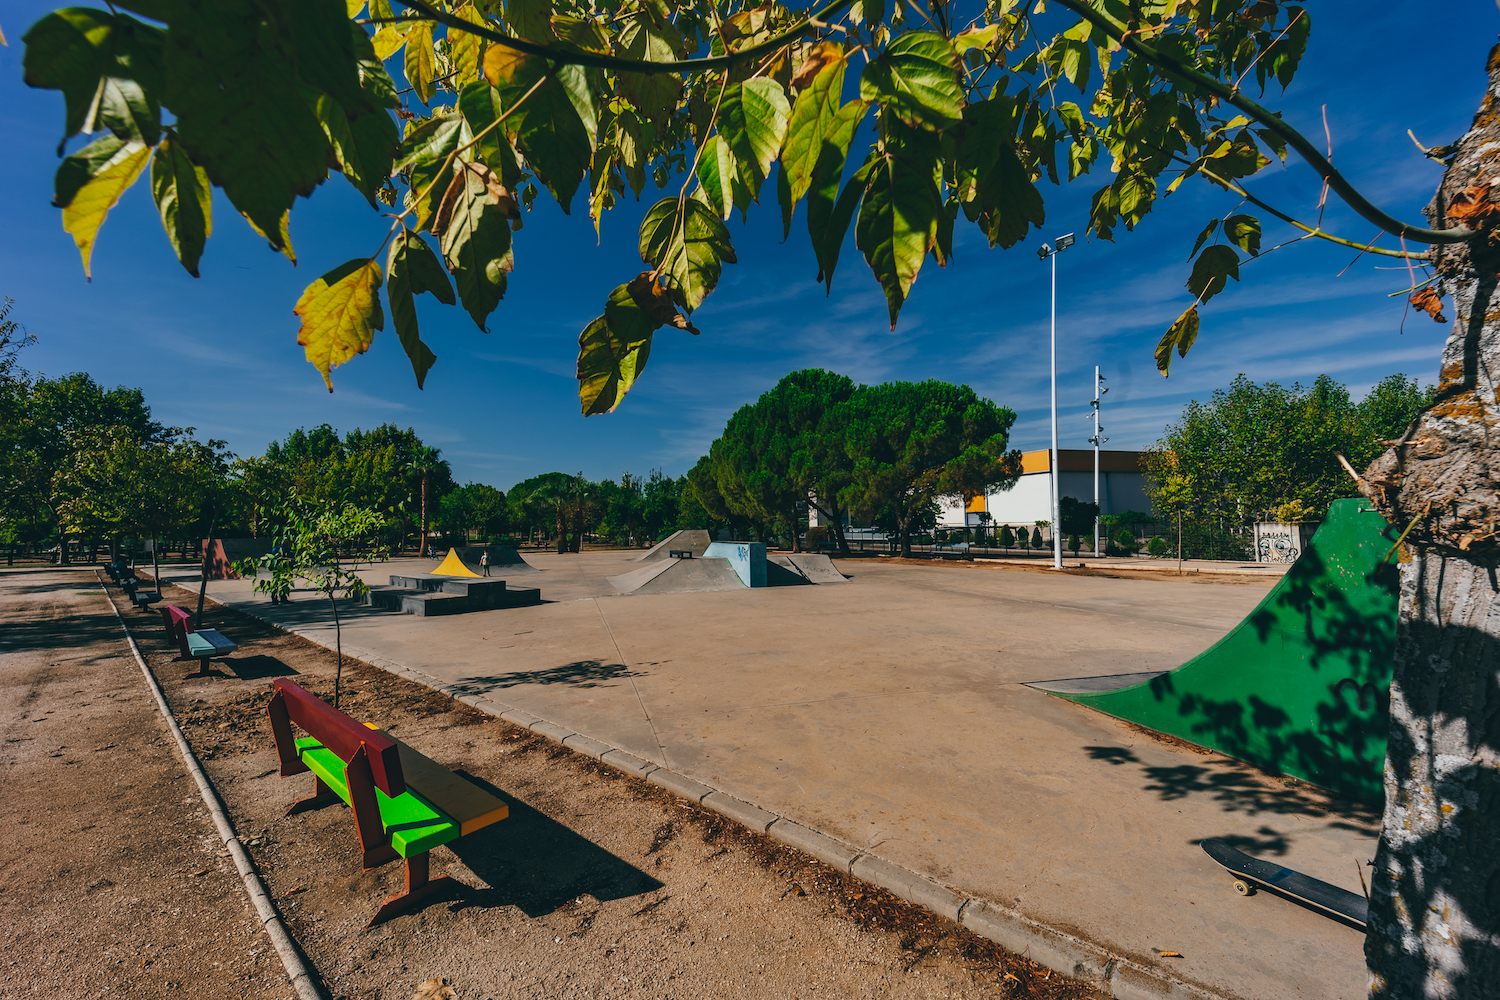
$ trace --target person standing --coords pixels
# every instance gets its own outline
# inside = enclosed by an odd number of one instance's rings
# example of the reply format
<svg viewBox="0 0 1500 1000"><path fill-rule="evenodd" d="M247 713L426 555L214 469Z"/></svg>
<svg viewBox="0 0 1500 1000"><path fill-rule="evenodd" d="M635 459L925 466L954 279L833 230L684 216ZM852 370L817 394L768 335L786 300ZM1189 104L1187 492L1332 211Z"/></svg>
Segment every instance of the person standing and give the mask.
<svg viewBox="0 0 1500 1000"><path fill-rule="evenodd" d="M482 574L485 578L490 576L490 570L489 553L487 549L482 552L480 562L482 569Z"/></svg>

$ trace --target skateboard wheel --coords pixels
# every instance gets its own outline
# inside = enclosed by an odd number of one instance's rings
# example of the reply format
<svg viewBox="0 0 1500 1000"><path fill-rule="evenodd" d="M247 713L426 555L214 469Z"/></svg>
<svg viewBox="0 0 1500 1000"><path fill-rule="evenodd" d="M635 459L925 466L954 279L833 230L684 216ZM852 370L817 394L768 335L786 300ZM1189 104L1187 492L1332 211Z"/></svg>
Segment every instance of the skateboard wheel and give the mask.
<svg viewBox="0 0 1500 1000"><path fill-rule="evenodd" d="M1256 891L1253 885L1243 880L1236 880L1233 884L1235 891L1242 896L1249 896L1255 894Z"/></svg>

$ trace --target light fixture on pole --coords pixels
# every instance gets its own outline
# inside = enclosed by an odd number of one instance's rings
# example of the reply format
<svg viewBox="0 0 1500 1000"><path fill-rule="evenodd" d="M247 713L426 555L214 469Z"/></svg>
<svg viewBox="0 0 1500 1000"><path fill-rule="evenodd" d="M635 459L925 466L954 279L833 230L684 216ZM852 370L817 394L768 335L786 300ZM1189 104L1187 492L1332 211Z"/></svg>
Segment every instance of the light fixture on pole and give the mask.
<svg viewBox="0 0 1500 1000"><path fill-rule="evenodd" d="M1055 248L1045 243L1038 250L1039 260L1052 259L1051 278L1051 447L1050 456L1051 526L1054 556L1054 568L1062 569L1062 540L1060 520L1060 479L1058 441L1057 398L1056 280L1056 255L1076 243L1075 234L1069 233L1058 238Z"/></svg>
<svg viewBox="0 0 1500 1000"><path fill-rule="evenodd" d="M1102 385L1105 380L1096 365L1095 386L1095 395L1092 401L1092 416L1094 427L1094 435L1087 440L1094 445L1094 502L1096 509L1096 516L1094 520L1094 540L1093 549L1096 559L1100 554L1100 529L1102 508L1100 504L1100 447L1109 440L1101 435L1103 429L1100 424L1102 395L1110 390Z"/></svg>

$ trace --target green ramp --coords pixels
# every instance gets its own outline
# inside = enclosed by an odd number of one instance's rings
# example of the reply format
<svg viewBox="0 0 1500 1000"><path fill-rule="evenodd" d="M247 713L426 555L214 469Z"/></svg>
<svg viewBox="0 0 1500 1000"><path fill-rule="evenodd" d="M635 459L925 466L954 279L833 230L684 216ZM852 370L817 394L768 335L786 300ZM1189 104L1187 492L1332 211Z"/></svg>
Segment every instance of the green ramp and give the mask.
<svg viewBox="0 0 1500 1000"><path fill-rule="evenodd" d="M1296 776L1344 796L1371 803L1382 802L1389 697L1398 604L1398 568L1385 558L1393 546L1385 520L1364 500L1336 500L1311 541L1280 582L1244 620L1215 645L1172 671L1156 674L1036 682L1032 686L1115 717L1210 748L1275 773Z"/></svg>

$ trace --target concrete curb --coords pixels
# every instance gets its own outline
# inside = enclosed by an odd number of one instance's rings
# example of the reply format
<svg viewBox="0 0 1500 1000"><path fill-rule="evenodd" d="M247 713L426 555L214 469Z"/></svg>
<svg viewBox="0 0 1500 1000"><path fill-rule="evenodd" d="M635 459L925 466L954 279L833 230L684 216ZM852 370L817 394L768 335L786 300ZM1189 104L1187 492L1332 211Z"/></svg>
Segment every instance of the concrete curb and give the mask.
<svg viewBox="0 0 1500 1000"><path fill-rule="evenodd" d="M1092 943L1050 927L991 901L962 895L918 873L708 785L600 741L449 684L435 676L354 647L344 647L344 654L421 684L692 801L758 833L765 834L824 863L876 885L906 901L960 924L967 930L1059 973L1089 982L1096 990L1120 1000L1231 1000L1115 954ZM252 612L231 608L329 649L317 635L286 627Z"/></svg>
<svg viewBox="0 0 1500 1000"><path fill-rule="evenodd" d="M128 644L183 759L186 768L195 781L220 837L232 859L260 922L283 965L289 981L300 1000L326 1000L317 971L303 957L275 906L274 900L237 835L214 788L175 719L158 682L150 670L131 633L108 591L108 587L95 571L110 607L121 626Z"/></svg>

